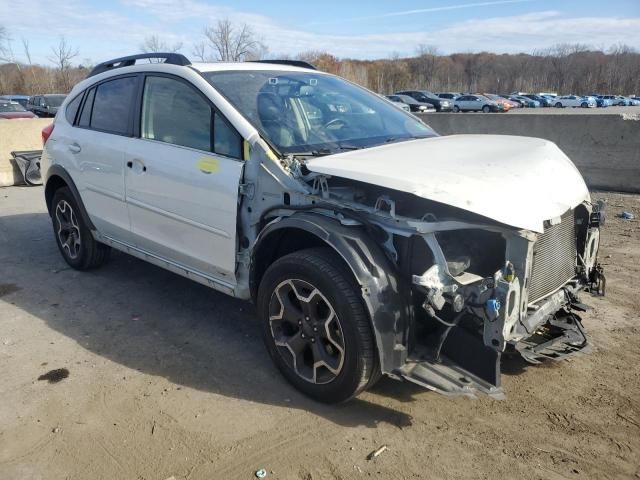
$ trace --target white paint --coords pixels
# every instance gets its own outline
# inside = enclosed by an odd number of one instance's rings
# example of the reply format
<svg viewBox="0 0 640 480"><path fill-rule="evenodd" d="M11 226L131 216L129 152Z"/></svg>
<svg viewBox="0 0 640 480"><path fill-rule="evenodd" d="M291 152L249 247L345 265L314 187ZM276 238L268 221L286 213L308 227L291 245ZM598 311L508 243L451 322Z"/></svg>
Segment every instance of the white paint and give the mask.
<svg viewBox="0 0 640 480"><path fill-rule="evenodd" d="M589 198L588 190L578 170L565 154L553 143L542 139L514 136L488 135L453 135L397 143L308 160L307 167L313 172L360 181L414 194L420 197L457 207L514 227L542 233L544 220L559 216Z"/></svg>

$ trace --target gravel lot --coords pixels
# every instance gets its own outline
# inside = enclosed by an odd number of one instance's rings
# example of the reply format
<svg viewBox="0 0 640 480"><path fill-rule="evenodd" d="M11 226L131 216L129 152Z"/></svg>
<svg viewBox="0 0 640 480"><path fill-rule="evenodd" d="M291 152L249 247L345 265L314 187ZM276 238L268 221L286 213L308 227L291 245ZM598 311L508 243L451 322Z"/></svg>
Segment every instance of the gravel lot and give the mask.
<svg viewBox="0 0 640 480"><path fill-rule="evenodd" d="M507 400L448 398L387 379L348 405L329 407L311 402L289 387L275 370L262 345L252 307L121 253L102 269L84 274L67 268L55 246L41 188L12 187L0 191L0 479L251 479L258 468L265 468L270 479L430 478L435 479L640 479L640 327L638 323L640 278L640 220L622 220L613 215L625 209L640 214L640 195L595 194L608 199L610 216L604 229L601 257L608 274L608 297L583 297L594 308L583 317L594 342L592 354L524 370L518 362L507 362L504 383ZM37 378L60 367L69 370L69 376L54 384ZM383 444L389 449L370 462L365 457Z"/></svg>

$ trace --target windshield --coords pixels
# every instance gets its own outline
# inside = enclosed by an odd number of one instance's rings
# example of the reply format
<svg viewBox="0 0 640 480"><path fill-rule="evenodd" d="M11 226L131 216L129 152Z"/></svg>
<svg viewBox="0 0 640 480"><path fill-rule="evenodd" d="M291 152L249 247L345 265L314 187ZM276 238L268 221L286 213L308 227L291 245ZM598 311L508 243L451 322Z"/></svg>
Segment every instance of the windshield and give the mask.
<svg viewBox="0 0 640 480"><path fill-rule="evenodd" d="M263 71L225 71L203 73L204 78L232 103L239 112L254 126L283 154L315 155L368 147L394 141L437 136L434 131L415 117L395 107L382 98L344 80L330 75L301 72Z"/></svg>
<svg viewBox="0 0 640 480"><path fill-rule="evenodd" d="M0 103L0 112L23 112L26 110L18 103Z"/></svg>
<svg viewBox="0 0 640 480"><path fill-rule="evenodd" d="M47 96L45 97L45 101L48 106L55 107L59 107L63 102L66 97L65 95L50 95L52 96Z"/></svg>

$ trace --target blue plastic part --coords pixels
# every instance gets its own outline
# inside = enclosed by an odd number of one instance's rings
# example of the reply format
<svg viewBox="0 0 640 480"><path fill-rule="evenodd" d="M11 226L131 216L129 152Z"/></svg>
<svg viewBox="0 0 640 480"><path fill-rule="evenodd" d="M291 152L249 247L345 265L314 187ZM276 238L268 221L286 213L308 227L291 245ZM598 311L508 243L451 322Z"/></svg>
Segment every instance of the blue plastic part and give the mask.
<svg viewBox="0 0 640 480"><path fill-rule="evenodd" d="M487 311L487 312L491 318L496 318L499 316L499 312L501 307L500 301L494 298L487 300L485 307Z"/></svg>

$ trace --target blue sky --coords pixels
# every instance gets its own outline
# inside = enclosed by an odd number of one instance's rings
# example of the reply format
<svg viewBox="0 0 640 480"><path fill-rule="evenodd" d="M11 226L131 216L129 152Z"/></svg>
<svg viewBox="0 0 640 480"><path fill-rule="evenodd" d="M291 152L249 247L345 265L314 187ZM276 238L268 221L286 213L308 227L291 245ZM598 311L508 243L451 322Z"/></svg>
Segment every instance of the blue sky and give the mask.
<svg viewBox="0 0 640 480"><path fill-rule="evenodd" d="M287 0L269 2L262 0L236 0L230 3L204 0L120 0L111 2L92 0L0 0L0 21L13 37L16 57L23 58L21 38L28 40L34 62L47 63L53 46L61 34L81 52L74 62L95 62L139 51L146 36L157 35L169 44L183 43L182 52L189 56L193 44L201 40L203 28L221 18L228 18L237 24L248 24L269 48L271 56L290 55L312 50L330 52L340 57L371 59L414 54L419 44L434 46L442 53L481 51L508 52L528 52L563 42L587 44L597 48L607 48L616 43L624 43L640 50L640 0L381 0L355 1L324 0L315 2Z"/></svg>

